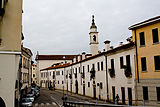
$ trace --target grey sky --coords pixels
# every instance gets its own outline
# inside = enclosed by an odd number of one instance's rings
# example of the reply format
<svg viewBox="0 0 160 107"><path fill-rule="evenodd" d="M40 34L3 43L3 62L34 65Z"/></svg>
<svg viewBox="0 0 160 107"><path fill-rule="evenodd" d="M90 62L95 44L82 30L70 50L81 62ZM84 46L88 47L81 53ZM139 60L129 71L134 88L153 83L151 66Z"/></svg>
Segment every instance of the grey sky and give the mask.
<svg viewBox="0 0 160 107"><path fill-rule="evenodd" d="M127 37L131 36L131 31L128 30L128 27L138 22L160 15L160 0L23 0L23 11L24 9L23 18L23 31L25 38L23 42L24 46L30 48L35 55L37 50L41 54L78 54L84 52L82 51L89 53L89 30L91 23L91 17L93 13L95 16L95 22L97 26L99 34L99 48L101 51L104 47L104 40L111 40L111 45L116 46L122 41L125 42Z"/></svg>

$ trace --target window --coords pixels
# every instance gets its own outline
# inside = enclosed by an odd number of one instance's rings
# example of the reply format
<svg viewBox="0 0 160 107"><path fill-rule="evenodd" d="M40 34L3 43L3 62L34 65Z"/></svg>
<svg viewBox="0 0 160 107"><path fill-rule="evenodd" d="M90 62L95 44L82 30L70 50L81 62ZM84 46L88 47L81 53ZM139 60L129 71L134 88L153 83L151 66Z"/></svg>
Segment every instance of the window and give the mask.
<svg viewBox="0 0 160 107"><path fill-rule="evenodd" d="M83 72L85 72L85 66L83 66Z"/></svg>
<svg viewBox="0 0 160 107"><path fill-rule="evenodd" d="M143 72L147 70L146 63L146 57L142 57L144 58L141 58L141 68Z"/></svg>
<svg viewBox="0 0 160 107"><path fill-rule="evenodd" d="M56 75L60 75L60 71L58 71L57 70Z"/></svg>
<svg viewBox="0 0 160 107"><path fill-rule="evenodd" d="M111 59L111 68L114 69L114 59Z"/></svg>
<svg viewBox="0 0 160 107"><path fill-rule="evenodd" d="M95 70L95 67L93 63L92 65L92 69Z"/></svg>
<svg viewBox="0 0 160 107"><path fill-rule="evenodd" d="M96 41L96 36L94 34L93 39L93 41L97 42Z"/></svg>
<svg viewBox="0 0 160 107"><path fill-rule="evenodd" d="M62 74L63 76L63 72L62 70Z"/></svg>
<svg viewBox="0 0 160 107"><path fill-rule="evenodd" d="M90 82L88 82L88 87L90 87Z"/></svg>
<svg viewBox="0 0 160 107"><path fill-rule="evenodd" d="M53 72L53 79L55 79L55 72Z"/></svg>
<svg viewBox="0 0 160 107"><path fill-rule="evenodd" d="M89 71L89 64L88 66L88 73Z"/></svg>
<svg viewBox="0 0 160 107"><path fill-rule="evenodd" d="M50 75L51 77L51 73L50 71Z"/></svg>
<svg viewBox="0 0 160 107"><path fill-rule="evenodd" d="M63 85L63 80L62 83Z"/></svg>
<svg viewBox="0 0 160 107"><path fill-rule="evenodd" d="M59 85L59 80L58 83Z"/></svg>
<svg viewBox="0 0 160 107"><path fill-rule="evenodd" d="M101 81L100 83L100 89L104 88L103 87L103 85Z"/></svg>
<svg viewBox="0 0 160 107"><path fill-rule="evenodd" d="M143 98L144 100L148 100L148 87L143 87Z"/></svg>
<svg viewBox="0 0 160 107"><path fill-rule="evenodd" d="M100 66L98 61L97 63L97 67L98 71L100 70Z"/></svg>
<svg viewBox="0 0 160 107"><path fill-rule="evenodd" d="M35 77L35 74L33 74L33 77Z"/></svg>
<svg viewBox="0 0 160 107"><path fill-rule="evenodd" d="M155 70L160 70L160 56L154 56L155 68Z"/></svg>
<svg viewBox="0 0 160 107"><path fill-rule="evenodd" d="M157 93L157 101L160 101L160 87L156 87Z"/></svg>
<svg viewBox="0 0 160 107"><path fill-rule="evenodd" d="M101 63L101 70L103 70L103 60Z"/></svg>
<svg viewBox="0 0 160 107"><path fill-rule="evenodd" d="M153 41L153 43L159 43L158 32L158 28L154 29L152 29Z"/></svg>
<svg viewBox="0 0 160 107"><path fill-rule="evenodd" d="M130 55L127 55L126 58L126 63L127 67L130 67Z"/></svg>
<svg viewBox="0 0 160 107"><path fill-rule="evenodd" d="M77 68L75 68L76 73L77 75Z"/></svg>
<svg viewBox="0 0 160 107"><path fill-rule="evenodd" d="M123 68L123 57L120 57L120 68Z"/></svg>
<svg viewBox="0 0 160 107"><path fill-rule="evenodd" d="M79 74L80 72L80 66L79 68Z"/></svg>
<svg viewBox="0 0 160 107"><path fill-rule="evenodd" d="M140 35L140 46L145 46L145 39L144 32L141 32Z"/></svg>

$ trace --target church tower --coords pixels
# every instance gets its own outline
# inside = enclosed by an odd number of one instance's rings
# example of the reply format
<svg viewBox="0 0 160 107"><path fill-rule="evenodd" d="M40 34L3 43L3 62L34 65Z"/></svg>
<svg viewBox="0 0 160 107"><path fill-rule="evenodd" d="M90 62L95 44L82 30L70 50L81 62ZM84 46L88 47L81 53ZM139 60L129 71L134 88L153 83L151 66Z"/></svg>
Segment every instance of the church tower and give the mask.
<svg viewBox="0 0 160 107"><path fill-rule="evenodd" d="M90 38L90 45L89 43L90 47L90 53L93 55L98 54L98 43L99 45L98 40L98 35L97 28L94 21L94 14L92 17L92 24L90 28L90 34L89 32Z"/></svg>

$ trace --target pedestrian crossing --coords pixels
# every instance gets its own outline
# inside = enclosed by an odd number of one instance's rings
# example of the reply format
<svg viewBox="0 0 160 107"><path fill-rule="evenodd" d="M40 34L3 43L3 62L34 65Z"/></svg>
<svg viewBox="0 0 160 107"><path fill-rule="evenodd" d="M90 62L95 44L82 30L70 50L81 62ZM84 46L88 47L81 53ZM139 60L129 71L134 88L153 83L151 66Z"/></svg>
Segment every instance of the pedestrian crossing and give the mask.
<svg viewBox="0 0 160 107"><path fill-rule="evenodd" d="M50 103L37 103L33 104L33 107L58 107L56 103L54 102Z"/></svg>

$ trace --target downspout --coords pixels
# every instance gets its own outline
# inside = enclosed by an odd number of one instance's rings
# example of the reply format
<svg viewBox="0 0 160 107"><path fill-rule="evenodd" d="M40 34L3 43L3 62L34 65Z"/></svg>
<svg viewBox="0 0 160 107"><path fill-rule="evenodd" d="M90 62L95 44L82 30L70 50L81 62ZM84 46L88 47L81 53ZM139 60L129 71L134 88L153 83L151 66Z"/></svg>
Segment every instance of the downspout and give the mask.
<svg viewBox="0 0 160 107"><path fill-rule="evenodd" d="M139 84L139 75L138 62L138 57L137 44L136 32L136 28L134 31L135 31L135 40L136 52L136 60L137 72L137 80Z"/></svg>
<svg viewBox="0 0 160 107"><path fill-rule="evenodd" d="M135 97L136 97L136 106L138 102L137 102L138 100L137 84L139 83L139 69L138 69L138 51L137 51L137 37L136 37L136 29L134 29L134 32L135 32L135 46L136 46L136 65L137 67L136 68L137 69L137 82L135 83ZM138 83L137 83L138 82Z"/></svg>
<svg viewBox="0 0 160 107"><path fill-rule="evenodd" d="M106 66L106 80L107 92L107 99L109 102L109 98L108 85L108 77L107 64L107 56L103 55L105 56Z"/></svg>

